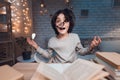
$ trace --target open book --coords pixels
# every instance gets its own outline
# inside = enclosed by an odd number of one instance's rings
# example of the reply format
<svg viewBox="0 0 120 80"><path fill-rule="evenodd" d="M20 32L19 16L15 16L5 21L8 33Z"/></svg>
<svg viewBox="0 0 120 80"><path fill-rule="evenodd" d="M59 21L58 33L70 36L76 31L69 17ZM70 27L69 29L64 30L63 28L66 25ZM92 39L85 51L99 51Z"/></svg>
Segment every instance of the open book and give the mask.
<svg viewBox="0 0 120 80"><path fill-rule="evenodd" d="M49 80L96 80L102 78L109 75L108 74L108 73L101 70L105 67L104 66L91 62L86 60L80 59L79 59L77 60L76 61L72 63L60 64L54 63L52 64L48 64L41 62L38 67L35 74L33 76L31 80L40 80L39 77L38 73L39 74L43 75ZM44 78L43 80L45 80Z"/></svg>

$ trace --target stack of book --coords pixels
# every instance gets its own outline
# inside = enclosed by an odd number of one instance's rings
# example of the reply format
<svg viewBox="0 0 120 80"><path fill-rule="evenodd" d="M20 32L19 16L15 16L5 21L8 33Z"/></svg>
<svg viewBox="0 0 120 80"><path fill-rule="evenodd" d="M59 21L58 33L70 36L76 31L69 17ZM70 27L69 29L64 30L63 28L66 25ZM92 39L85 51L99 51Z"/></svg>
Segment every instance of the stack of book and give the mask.
<svg viewBox="0 0 120 80"><path fill-rule="evenodd" d="M95 60L99 63L105 66L105 71L106 69L115 80L120 80L120 54L115 52L96 52L96 59Z"/></svg>

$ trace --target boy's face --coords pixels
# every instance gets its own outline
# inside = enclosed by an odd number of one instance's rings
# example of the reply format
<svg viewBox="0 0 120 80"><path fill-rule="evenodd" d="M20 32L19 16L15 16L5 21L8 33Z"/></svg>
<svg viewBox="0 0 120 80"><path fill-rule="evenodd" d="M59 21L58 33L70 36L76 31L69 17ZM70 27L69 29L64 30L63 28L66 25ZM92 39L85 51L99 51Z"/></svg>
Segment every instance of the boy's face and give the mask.
<svg viewBox="0 0 120 80"><path fill-rule="evenodd" d="M70 23L69 22L65 20L65 18L64 13L63 15L62 13L58 15L56 20L56 24L57 28L56 26L58 32L60 33L58 34L67 34L68 32L69 27Z"/></svg>

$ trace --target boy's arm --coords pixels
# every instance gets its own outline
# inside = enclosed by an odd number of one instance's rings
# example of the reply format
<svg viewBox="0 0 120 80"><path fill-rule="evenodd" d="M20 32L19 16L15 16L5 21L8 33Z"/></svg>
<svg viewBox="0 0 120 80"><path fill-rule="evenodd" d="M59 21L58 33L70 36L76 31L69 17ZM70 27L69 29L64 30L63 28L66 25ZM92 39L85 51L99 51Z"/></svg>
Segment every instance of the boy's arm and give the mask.
<svg viewBox="0 0 120 80"><path fill-rule="evenodd" d="M89 51L90 53L90 51L89 47L84 48L80 42L79 42L76 47L76 51L82 55L84 55L88 53Z"/></svg>
<svg viewBox="0 0 120 80"><path fill-rule="evenodd" d="M42 47L38 47L37 49L37 53L38 52L42 55L47 58L50 58L52 55L53 50L49 48L49 49L46 50L41 48Z"/></svg>
<svg viewBox="0 0 120 80"><path fill-rule="evenodd" d="M74 40L75 38L76 48L75 49L79 54L84 55L88 53L90 51L89 46L85 48L83 46L81 43L81 41L78 35L76 33Z"/></svg>

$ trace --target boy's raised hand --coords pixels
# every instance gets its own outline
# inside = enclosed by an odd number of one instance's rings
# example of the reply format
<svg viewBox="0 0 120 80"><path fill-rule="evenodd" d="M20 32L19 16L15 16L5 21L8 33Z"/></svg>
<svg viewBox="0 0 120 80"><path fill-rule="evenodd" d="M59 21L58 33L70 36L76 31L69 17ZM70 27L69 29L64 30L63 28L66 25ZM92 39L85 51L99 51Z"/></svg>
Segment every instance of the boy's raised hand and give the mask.
<svg viewBox="0 0 120 80"><path fill-rule="evenodd" d="M101 38L98 36L94 36L94 37L90 45L90 49L91 51L94 47L98 46L101 42Z"/></svg>
<svg viewBox="0 0 120 80"><path fill-rule="evenodd" d="M38 47L37 43L33 40L31 40L28 36L27 41L30 45L32 45L36 50Z"/></svg>

